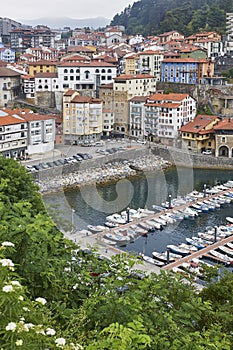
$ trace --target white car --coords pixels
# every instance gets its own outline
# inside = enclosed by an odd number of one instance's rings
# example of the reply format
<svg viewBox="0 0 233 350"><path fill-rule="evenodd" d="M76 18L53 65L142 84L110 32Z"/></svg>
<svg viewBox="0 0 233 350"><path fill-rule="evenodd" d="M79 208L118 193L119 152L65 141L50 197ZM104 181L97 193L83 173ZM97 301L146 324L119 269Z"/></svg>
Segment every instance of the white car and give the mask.
<svg viewBox="0 0 233 350"><path fill-rule="evenodd" d="M202 154L207 155L212 155L212 151L210 150L206 150L202 152Z"/></svg>

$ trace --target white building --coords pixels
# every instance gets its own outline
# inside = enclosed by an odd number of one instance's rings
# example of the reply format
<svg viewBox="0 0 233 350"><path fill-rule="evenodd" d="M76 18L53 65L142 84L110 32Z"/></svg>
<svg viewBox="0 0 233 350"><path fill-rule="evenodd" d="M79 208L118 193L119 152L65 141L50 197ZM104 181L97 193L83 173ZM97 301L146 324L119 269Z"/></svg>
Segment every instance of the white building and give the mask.
<svg viewBox="0 0 233 350"><path fill-rule="evenodd" d="M44 72L40 72L35 74L35 88L36 92L42 92L46 91L49 92L60 91L60 85L59 87L58 77L57 73Z"/></svg>
<svg viewBox="0 0 233 350"><path fill-rule="evenodd" d="M17 158L25 155L27 148L27 135L28 129L27 122L23 118L18 115L9 115L8 112L1 108L0 113L0 154L7 158Z"/></svg>
<svg viewBox="0 0 233 350"><path fill-rule="evenodd" d="M161 69L161 62L163 61L164 57L163 53L161 51L145 50L145 51L138 53L139 59L139 68L141 73L147 73L155 77L157 81L160 81Z"/></svg>
<svg viewBox="0 0 233 350"><path fill-rule="evenodd" d="M112 64L104 62L91 62L87 63L83 62L62 62L57 66L58 74L58 80L60 88L60 91L64 91L64 89L69 89L82 91L84 93L94 97L98 97L98 87L102 84L111 83L116 76L116 72L117 68Z"/></svg>
<svg viewBox="0 0 233 350"><path fill-rule="evenodd" d="M145 133L145 104L148 98L147 96L136 96L129 100L129 135L133 138L142 139L146 136Z"/></svg>
<svg viewBox="0 0 233 350"><path fill-rule="evenodd" d="M103 136L105 136L109 137L114 129L114 112L113 110L109 110L105 109L102 111L102 115L103 131Z"/></svg>
<svg viewBox="0 0 233 350"><path fill-rule="evenodd" d="M10 48L0 47L0 60L3 61L10 63L14 63L15 61L15 51L11 50Z"/></svg>
<svg viewBox="0 0 233 350"><path fill-rule="evenodd" d="M155 94L149 97L145 105L145 134L150 135L155 139L159 140L163 143L170 145L175 145L176 140L178 136L178 131L180 127L188 122L193 119L196 115L197 109L196 104L196 100L187 94L181 94L171 93L169 94Z"/></svg>
<svg viewBox="0 0 233 350"><path fill-rule="evenodd" d="M5 108L0 111L0 151L6 158L13 158L22 157L28 154L30 155L36 153L43 153L54 149L55 131L55 116L49 115L41 115L28 110L19 109L13 110Z"/></svg>

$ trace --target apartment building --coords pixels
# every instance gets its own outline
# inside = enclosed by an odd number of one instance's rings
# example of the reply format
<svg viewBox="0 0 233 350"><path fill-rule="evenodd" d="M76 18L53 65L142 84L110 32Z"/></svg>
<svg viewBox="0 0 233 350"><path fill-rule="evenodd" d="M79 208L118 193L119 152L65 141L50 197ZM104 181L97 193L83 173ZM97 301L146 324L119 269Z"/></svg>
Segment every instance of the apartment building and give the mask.
<svg viewBox="0 0 233 350"><path fill-rule="evenodd" d="M138 53L139 59L139 67L140 73L147 73L155 77L157 81L160 81L161 71L161 64L164 58L164 54L160 51L146 50L145 51Z"/></svg>
<svg viewBox="0 0 233 350"><path fill-rule="evenodd" d="M17 109L13 110L6 108L0 110L0 153L2 153L4 157L11 158L17 158L36 153L43 153L54 149L55 131L55 116L49 115L41 115L37 113L33 113L31 110Z"/></svg>
<svg viewBox="0 0 233 350"><path fill-rule="evenodd" d="M38 73L54 73L56 72L57 62L56 62L49 60L37 60L39 61L30 62L28 66L29 66L29 75L34 76Z"/></svg>
<svg viewBox="0 0 233 350"><path fill-rule="evenodd" d="M197 115L194 119L182 126L180 129L182 140L187 149L195 152L199 152L199 153L208 149L214 151L215 149L215 134L214 127L220 120L219 116L201 115Z"/></svg>
<svg viewBox="0 0 233 350"><path fill-rule="evenodd" d="M145 104L148 98L147 96L136 96L129 100L129 136L133 138L142 139L144 139L146 135L147 137L149 133L145 133ZM149 129L148 127L147 130Z"/></svg>
<svg viewBox="0 0 233 350"><path fill-rule="evenodd" d="M112 83L114 78L116 77L116 69L115 65L104 62L77 62L61 62L57 67L59 83L60 87L60 91L67 89L77 90L81 93L90 96L95 97L99 97L99 85L107 83Z"/></svg>
<svg viewBox="0 0 233 350"><path fill-rule="evenodd" d="M27 150L27 136L28 128L26 120L18 115L13 115L15 116L10 115L2 109L0 111L0 154L7 158L17 158L25 155Z"/></svg>
<svg viewBox="0 0 233 350"><path fill-rule="evenodd" d="M179 134L179 130L181 126L185 124L194 118L196 114L196 100L188 94L184 94L170 93L171 94L156 93L149 97L145 105L145 135L151 135L152 139L161 141L163 143L169 145L175 145Z"/></svg>
<svg viewBox="0 0 233 350"><path fill-rule="evenodd" d="M136 75L120 75L114 79L113 87L114 103L113 109L115 114L115 122L114 131L118 134L123 136L128 134L129 130L129 100L136 96L148 96L156 91L156 78L148 74L138 74Z"/></svg>
<svg viewBox="0 0 233 350"><path fill-rule="evenodd" d="M8 106L7 105L8 103L12 101L17 97L19 96L21 90L20 79L21 74L16 72L9 68L4 67L0 67L0 107Z"/></svg>
<svg viewBox="0 0 233 350"><path fill-rule="evenodd" d="M75 90L69 90L64 93L63 98L63 128L64 140L65 144L72 144L81 141L99 140L102 135L103 128L102 115L102 101L99 99L86 96L82 96Z"/></svg>
<svg viewBox="0 0 233 350"><path fill-rule="evenodd" d="M161 68L161 81L164 82L180 83L187 84L200 84L206 78L210 78L214 76L214 63L212 60L192 58L186 58L166 59L163 60Z"/></svg>

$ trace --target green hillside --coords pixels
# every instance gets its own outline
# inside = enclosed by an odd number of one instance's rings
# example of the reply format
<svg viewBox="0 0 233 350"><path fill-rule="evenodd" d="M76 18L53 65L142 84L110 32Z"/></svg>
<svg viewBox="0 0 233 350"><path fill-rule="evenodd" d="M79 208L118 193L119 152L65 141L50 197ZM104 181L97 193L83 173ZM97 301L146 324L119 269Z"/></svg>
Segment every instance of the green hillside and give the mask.
<svg viewBox="0 0 233 350"><path fill-rule="evenodd" d="M176 30L187 36L195 32L204 31L216 31L223 34L225 33L226 12L233 12L233 0L150 0L141 0L126 8L120 14L116 14L111 22L111 25L121 25L125 26L127 35L140 33L144 35L149 35L160 34L167 31Z"/></svg>

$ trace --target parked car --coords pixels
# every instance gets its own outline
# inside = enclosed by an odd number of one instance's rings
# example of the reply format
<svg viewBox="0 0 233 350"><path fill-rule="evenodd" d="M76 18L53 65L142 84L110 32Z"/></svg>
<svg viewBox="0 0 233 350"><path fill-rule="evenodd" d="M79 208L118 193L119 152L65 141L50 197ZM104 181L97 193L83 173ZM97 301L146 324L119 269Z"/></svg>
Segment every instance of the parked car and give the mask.
<svg viewBox="0 0 233 350"><path fill-rule="evenodd" d="M60 160L56 160L53 162L55 166L60 166L61 164L62 163L58 161Z"/></svg>
<svg viewBox="0 0 233 350"><path fill-rule="evenodd" d="M72 157L78 161L82 161L84 159L82 157L78 155L75 155Z"/></svg>
<svg viewBox="0 0 233 350"><path fill-rule="evenodd" d="M212 155L212 151L210 150L204 150L206 151L202 151L202 154L207 155Z"/></svg>
<svg viewBox="0 0 233 350"><path fill-rule="evenodd" d="M37 171L44 169L39 165L33 165L33 167L37 170L39 170Z"/></svg>

